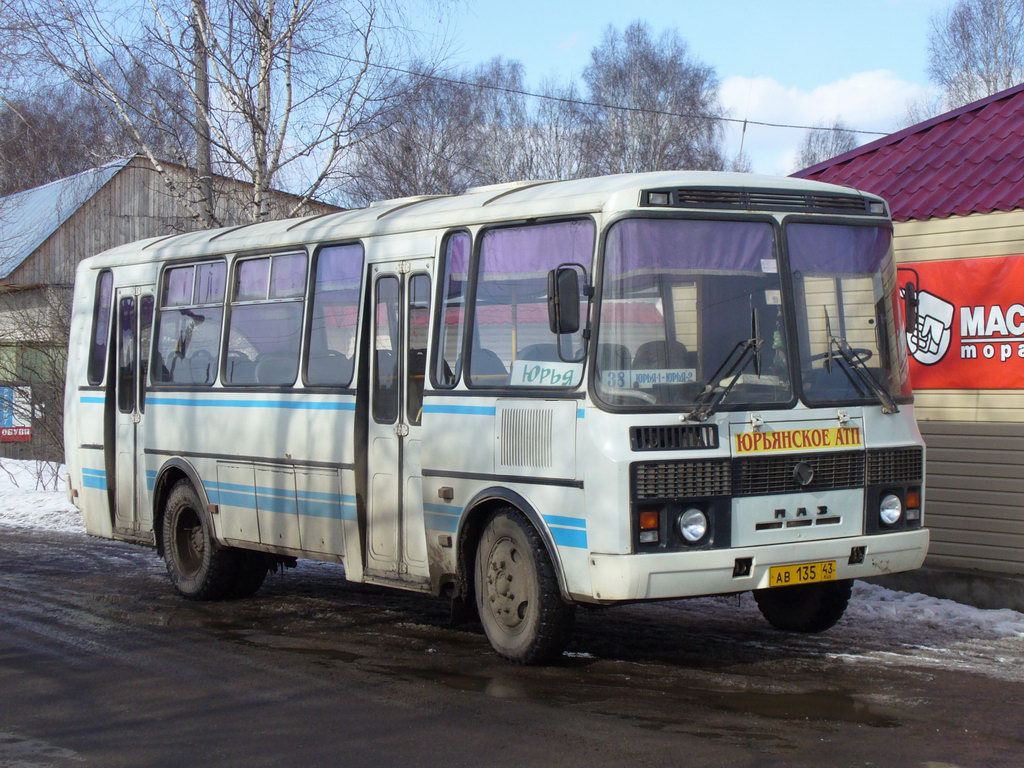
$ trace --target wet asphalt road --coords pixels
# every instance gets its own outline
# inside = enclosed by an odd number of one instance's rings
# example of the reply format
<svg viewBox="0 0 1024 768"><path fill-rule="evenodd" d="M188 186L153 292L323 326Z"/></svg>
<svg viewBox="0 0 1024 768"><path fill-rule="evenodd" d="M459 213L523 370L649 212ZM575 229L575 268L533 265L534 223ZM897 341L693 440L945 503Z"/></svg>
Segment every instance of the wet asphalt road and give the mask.
<svg viewBox="0 0 1024 768"><path fill-rule="evenodd" d="M255 598L225 603L189 603L174 595L152 550L75 535L0 528L0 766L315 766L759 766L1021 766L1024 759L1024 638L961 638L932 627L928 645L919 645L913 615L889 631L848 619L821 637L794 637L766 628L746 601L733 598L583 611L569 655L552 668L518 668L492 654L478 627L450 628L446 604L430 598L348 583L337 565L310 564L271 578Z"/></svg>

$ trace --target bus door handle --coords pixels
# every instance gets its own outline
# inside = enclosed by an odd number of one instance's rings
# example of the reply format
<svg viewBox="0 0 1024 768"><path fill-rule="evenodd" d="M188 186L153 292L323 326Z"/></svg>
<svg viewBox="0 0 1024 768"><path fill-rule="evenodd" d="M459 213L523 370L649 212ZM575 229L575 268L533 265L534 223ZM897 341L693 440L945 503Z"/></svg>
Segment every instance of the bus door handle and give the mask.
<svg viewBox="0 0 1024 768"><path fill-rule="evenodd" d="M408 435L410 430L408 425L404 423L397 423L394 428L395 434L399 437L404 437Z"/></svg>

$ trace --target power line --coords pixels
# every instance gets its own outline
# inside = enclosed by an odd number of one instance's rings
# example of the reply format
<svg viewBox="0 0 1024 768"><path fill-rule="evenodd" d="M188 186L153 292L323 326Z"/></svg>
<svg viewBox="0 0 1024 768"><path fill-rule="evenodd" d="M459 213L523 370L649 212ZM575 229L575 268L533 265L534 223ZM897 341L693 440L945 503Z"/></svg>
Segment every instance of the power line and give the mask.
<svg viewBox="0 0 1024 768"><path fill-rule="evenodd" d="M581 106L595 107L606 109L687 119L698 119L738 124L777 128L842 132L881 136L888 136L892 132L884 132L832 126L817 126L771 122L727 117L719 115L695 114L603 103L539 93L498 85L468 82L463 80L409 70L394 66L367 62L337 54L332 55L337 58L354 63L421 78L449 84L502 92L534 98Z"/></svg>

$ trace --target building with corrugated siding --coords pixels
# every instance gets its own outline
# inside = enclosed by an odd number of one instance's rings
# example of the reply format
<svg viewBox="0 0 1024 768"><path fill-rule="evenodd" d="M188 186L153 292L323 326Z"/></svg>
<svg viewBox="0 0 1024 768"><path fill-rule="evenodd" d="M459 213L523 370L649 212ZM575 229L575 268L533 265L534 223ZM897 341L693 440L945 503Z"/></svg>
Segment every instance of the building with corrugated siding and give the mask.
<svg viewBox="0 0 1024 768"><path fill-rule="evenodd" d="M917 418L927 446L928 494L925 511L933 539L925 570L906 585L988 606L1024 607L1024 431L1024 88L1023 84L936 117L799 172L795 176L851 186L878 194L889 201L894 221L894 244L902 286L911 283L919 293L921 310L916 327L907 331Z"/></svg>
<svg viewBox="0 0 1024 768"><path fill-rule="evenodd" d="M71 291L77 265L83 259L122 244L149 237L178 234L203 228L184 203L167 189L168 180L179 189L188 190L193 183L194 171L172 164L163 165L168 177L158 174L148 159L137 156L118 160L45 185L0 198L0 456L24 458L61 458L63 369L66 352ZM250 222L250 187L234 179L214 177L215 213L223 226L241 225ZM342 210L316 201L305 202L281 191L270 195L281 215L318 215Z"/></svg>

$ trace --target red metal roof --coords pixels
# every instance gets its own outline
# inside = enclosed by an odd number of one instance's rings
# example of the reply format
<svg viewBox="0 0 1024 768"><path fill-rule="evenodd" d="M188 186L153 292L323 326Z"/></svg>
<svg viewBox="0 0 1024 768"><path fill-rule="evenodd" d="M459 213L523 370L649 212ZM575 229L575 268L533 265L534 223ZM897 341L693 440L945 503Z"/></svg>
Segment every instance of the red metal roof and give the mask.
<svg viewBox="0 0 1024 768"><path fill-rule="evenodd" d="M880 195L889 201L894 219L899 221L927 219L1024 208L1024 88L1022 84L908 128L793 174L797 177L845 185Z"/></svg>

